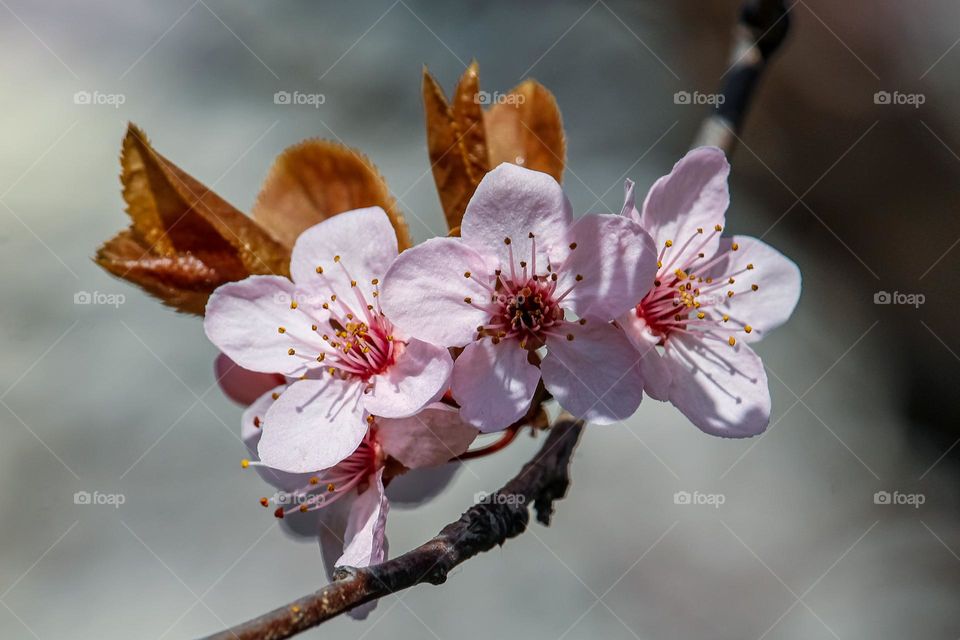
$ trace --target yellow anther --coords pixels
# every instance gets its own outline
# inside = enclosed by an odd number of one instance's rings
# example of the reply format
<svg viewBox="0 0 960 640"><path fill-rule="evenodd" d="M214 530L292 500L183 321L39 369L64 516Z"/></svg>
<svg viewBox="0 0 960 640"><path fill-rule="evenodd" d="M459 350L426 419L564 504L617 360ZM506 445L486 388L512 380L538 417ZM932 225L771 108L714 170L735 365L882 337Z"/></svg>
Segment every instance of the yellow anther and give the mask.
<svg viewBox="0 0 960 640"><path fill-rule="evenodd" d="M728 340L728 344L733 347L736 343L736 339L732 336L730 336Z"/></svg>
<svg viewBox="0 0 960 640"><path fill-rule="evenodd" d="M279 398L280 394L277 392L273 392L271 395L271 396L273 400L277 400Z"/></svg>
<svg viewBox="0 0 960 640"><path fill-rule="evenodd" d="M302 513L306 513L308 509L307 505L302 503L299 507L299 511ZM299 608L295 605L291 607L291 609L295 613L297 612Z"/></svg>
<svg viewBox="0 0 960 640"><path fill-rule="evenodd" d="M317 356L316 360L318 361L316 362L323 362L325 359L325 354L321 353L321 354Z"/></svg>
<svg viewBox="0 0 960 640"><path fill-rule="evenodd" d="M319 482L319 478L315 476L309 479L309 483L312 485L317 485Z"/></svg>
<svg viewBox="0 0 960 640"><path fill-rule="evenodd" d="M289 356L290 355L291 356L295 355L295 351L293 348L289 348L287 352Z"/></svg>
<svg viewBox="0 0 960 640"><path fill-rule="evenodd" d="M259 501L262 506L267 507L269 504L269 499L265 497L261 497Z"/></svg>
<svg viewBox="0 0 960 640"><path fill-rule="evenodd" d="M351 287L356 287L357 285L357 281L355 280L351 280Z"/></svg>
<svg viewBox="0 0 960 640"><path fill-rule="evenodd" d="M375 418L371 415L368 415L366 418L366 422L369 424L373 424Z"/></svg>
<svg viewBox="0 0 960 640"><path fill-rule="evenodd" d="M658 260L657 262L657 266L658 268L662 268L662 261Z"/></svg>
<svg viewBox="0 0 960 640"><path fill-rule="evenodd" d="M665 243L665 247L667 247L668 248L673 246L673 241L668 239Z"/></svg>
<svg viewBox="0 0 960 640"><path fill-rule="evenodd" d="M728 322L729 320L729 316L725 314L722 317L723 322Z"/></svg>
<svg viewBox="0 0 960 640"><path fill-rule="evenodd" d="M710 284L713 282L713 278L711 277L706 278L706 284Z"/></svg>
<svg viewBox="0 0 960 640"><path fill-rule="evenodd" d="M728 281L729 284L734 284L735 281L734 278L730 277Z"/></svg>
<svg viewBox="0 0 960 640"><path fill-rule="evenodd" d="M335 302L337 300L337 296L336 294L332 294L330 298L331 302Z"/></svg>
<svg viewBox="0 0 960 640"><path fill-rule="evenodd" d="M717 233L718 232L722 231L722 226L718 224L714 226L714 229Z"/></svg>
<svg viewBox="0 0 960 640"><path fill-rule="evenodd" d="M505 237L507 238L504 238L504 243L505 245L509 245L511 244L511 240L509 237Z"/></svg>
<svg viewBox="0 0 960 640"><path fill-rule="evenodd" d="M316 331L318 330L318 326L314 324L310 326L312 331Z"/></svg>
<svg viewBox="0 0 960 640"><path fill-rule="evenodd" d="M466 278L470 278L471 276L471 272L469 271L465 271L464 273L464 277Z"/></svg>
<svg viewBox="0 0 960 640"><path fill-rule="evenodd" d="M754 265L751 263L750 263L745 267L749 270L753 270L754 269Z"/></svg>
<svg viewBox="0 0 960 640"><path fill-rule="evenodd" d="M574 251L577 247L577 243L575 242L573 242L569 244L569 248Z"/></svg>
<svg viewBox="0 0 960 640"><path fill-rule="evenodd" d="M336 370L335 367L329 367L327 370L328 372L331 376L334 375Z"/></svg>
<svg viewBox="0 0 960 640"><path fill-rule="evenodd" d="M574 339L574 335L572 334L567 334L566 337L568 341L573 341Z"/></svg>
<svg viewBox="0 0 960 640"><path fill-rule="evenodd" d="M678 268L674 273L676 277L680 280L684 280L688 277L686 273L681 269Z"/></svg>
<svg viewBox="0 0 960 640"><path fill-rule="evenodd" d="M753 329L752 328L750 325L745 325L744 327L744 331L747 333L751 333Z"/></svg>
<svg viewBox="0 0 960 640"><path fill-rule="evenodd" d="M341 258L340 257L339 255L335 255L333 259L335 263L339 263Z"/></svg>
<svg viewBox="0 0 960 640"><path fill-rule="evenodd" d="M586 324L587 322L586 318L582 318L578 320L578 323L582 326Z"/></svg>
<svg viewBox="0 0 960 640"><path fill-rule="evenodd" d="M581 274L577 274L574 279L578 282L582 281L583 280L583 276Z"/></svg>
<svg viewBox="0 0 960 640"><path fill-rule="evenodd" d="M278 328L278 333L283 334L287 331L286 330L285 327L281 326L279 327Z"/></svg>
<svg viewBox="0 0 960 640"><path fill-rule="evenodd" d="M242 459L241 462L241 467L245 469L249 467L250 463L251 462L247 459Z"/></svg>
<svg viewBox="0 0 960 640"><path fill-rule="evenodd" d="M738 243L735 242L731 244L731 248L733 251L737 251L739 248L739 247Z"/></svg>
<svg viewBox="0 0 960 640"><path fill-rule="evenodd" d="M332 492L335 490L335 486L333 482L327 484L327 490L328 492Z"/></svg>
<svg viewBox="0 0 960 640"><path fill-rule="evenodd" d="M322 274L323 272L323 267L321 266L317 266L316 269L316 273L318 274Z"/></svg>
<svg viewBox="0 0 960 640"><path fill-rule="evenodd" d="M757 284L754 284L750 286L753 291L757 291L759 288L759 286Z"/></svg>
<svg viewBox="0 0 960 640"><path fill-rule="evenodd" d="M698 312L697 314L697 318L701 320L703 320L706 316L707 315L703 312Z"/></svg>
<svg viewBox="0 0 960 640"><path fill-rule="evenodd" d="M734 293L732 290L728 290L727 295L728 298L733 297Z"/></svg>
<svg viewBox="0 0 960 640"><path fill-rule="evenodd" d="M702 234L704 232L703 229L704 228L697 228L697 232L698 234Z"/></svg>
<svg viewBox="0 0 960 640"><path fill-rule="evenodd" d="M379 284L379 280L378 278L374 278L371 280L371 284L375 286Z"/></svg>

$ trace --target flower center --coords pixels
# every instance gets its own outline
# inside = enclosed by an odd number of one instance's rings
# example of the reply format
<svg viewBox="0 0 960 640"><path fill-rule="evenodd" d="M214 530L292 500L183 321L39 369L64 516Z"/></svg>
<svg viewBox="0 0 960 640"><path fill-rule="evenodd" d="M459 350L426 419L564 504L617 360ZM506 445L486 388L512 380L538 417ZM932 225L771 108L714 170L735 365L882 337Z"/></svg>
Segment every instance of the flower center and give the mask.
<svg viewBox="0 0 960 640"><path fill-rule="evenodd" d="M292 347L287 350L288 355L314 361L320 365L310 363L307 368L320 366L331 375L360 378L363 382L383 372L394 364L404 343L394 340L392 323L384 316L379 304L379 280L375 278L369 283L372 287L371 294L374 304L370 303L356 280L352 278L338 255L332 260L347 278L351 292L346 299L336 290L344 284L326 275L322 266L316 267L316 272L330 296L320 296L318 300L291 300L290 307L304 313L304 322L310 323L311 347L315 347L315 353L301 353ZM284 326L277 329L282 335L288 331ZM321 301L322 313L318 313L317 303Z"/></svg>
<svg viewBox="0 0 960 640"><path fill-rule="evenodd" d="M266 508L273 504L277 505L274 513L275 517L280 518L295 512L305 513L326 507L356 489L365 490L365 484L373 473L384 464L385 456L380 445L377 441L375 428L370 428L359 446L350 456L333 467L310 477L304 485L290 492L278 492L271 498L260 498L260 504Z"/></svg>
<svg viewBox="0 0 960 640"><path fill-rule="evenodd" d="M759 290L758 284L752 284L745 289L738 284L738 277L755 269L752 263L741 269L721 276L701 276L695 272L703 273L740 249L737 243L732 243L729 250L719 252L708 260L701 251L711 239L722 231L722 226L716 225L712 233L706 234L700 228L677 249L672 240L666 240L658 258L658 272L652 289L635 308L637 317L643 319L661 346L672 334L695 334L705 339L721 340L733 347L736 343L736 332L752 333L753 329L744 318L732 318L722 304L735 296L748 294ZM696 248L687 253L689 247Z"/></svg>
<svg viewBox="0 0 960 640"><path fill-rule="evenodd" d="M475 281L488 291L490 297L485 304L468 297L463 302L490 313L490 318L486 324L477 327L478 340L489 336L495 345L502 340L517 339L521 348L536 349L543 346L547 336L564 337L571 341L574 335L565 331L565 325L572 325L571 321L566 320L562 302L583 279L581 275L576 275L574 284L563 291L558 291L558 281L564 265L555 268L547 258L544 273L539 273L537 267L537 248L535 235L531 232L527 235L531 240L530 260L515 261L511 237L503 239L508 248L509 262L506 268L502 265L485 280L467 271L464 276ZM576 248L576 243L571 243L571 251Z"/></svg>

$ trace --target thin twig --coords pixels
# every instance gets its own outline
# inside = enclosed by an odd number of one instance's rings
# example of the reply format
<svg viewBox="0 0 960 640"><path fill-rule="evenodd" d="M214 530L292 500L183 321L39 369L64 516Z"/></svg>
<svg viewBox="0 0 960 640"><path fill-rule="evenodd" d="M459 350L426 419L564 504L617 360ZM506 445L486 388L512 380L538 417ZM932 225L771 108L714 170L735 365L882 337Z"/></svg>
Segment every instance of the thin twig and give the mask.
<svg viewBox="0 0 960 640"><path fill-rule="evenodd" d="M712 114L704 120L692 147L707 145L721 147L729 157L735 146L758 82L764 71L769 60L785 39L789 30L790 16L784 0L747 0L741 10L739 21L734 30L734 45L731 53L729 70L724 74L720 93L723 97Z"/></svg>
<svg viewBox="0 0 960 640"><path fill-rule="evenodd" d="M569 465L584 423L564 414L555 422L539 452L520 472L501 489L465 512L459 520L444 527L436 537L407 553L381 564L364 568L340 568L336 581L316 592L240 625L211 636L206 640L278 640L292 636L365 603L422 583L443 584L450 570L472 557L524 532L529 521L529 505L533 505L538 521L548 526L552 514L554 501L563 497L569 485Z"/></svg>

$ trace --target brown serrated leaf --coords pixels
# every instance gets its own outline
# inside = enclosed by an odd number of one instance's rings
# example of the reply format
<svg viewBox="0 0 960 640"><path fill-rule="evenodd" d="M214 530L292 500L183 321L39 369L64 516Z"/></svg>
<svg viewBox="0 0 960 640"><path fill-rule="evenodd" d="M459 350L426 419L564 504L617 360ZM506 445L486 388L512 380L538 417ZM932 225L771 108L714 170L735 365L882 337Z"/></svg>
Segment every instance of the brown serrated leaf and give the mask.
<svg viewBox="0 0 960 640"><path fill-rule="evenodd" d="M435 182L448 227L453 228L459 226L467 204L479 181L479 177L475 179L472 175L466 149L453 111L439 85L424 66L422 87L425 113L428 153Z"/></svg>
<svg viewBox="0 0 960 640"><path fill-rule="evenodd" d="M479 87L479 66L474 60L461 77L454 93L452 103L452 112L461 136L461 140L466 158L468 174L475 187L489 169L485 130L483 121L482 98Z"/></svg>
<svg viewBox="0 0 960 640"><path fill-rule="evenodd" d="M377 169L363 154L338 143L317 139L310 139L288 148L276 159L260 192L253 210L253 217L279 241L290 249L302 231L336 214L364 207L379 206L386 211L396 231L401 251L411 245L408 228L384 180Z"/></svg>
<svg viewBox="0 0 960 640"><path fill-rule="evenodd" d="M245 278L248 274L239 260L231 260L227 254L195 255L190 253L161 255L151 252L149 246L144 245L133 230L125 230L106 243L99 249L95 260L100 266L114 275L138 285L149 293L157 297L165 304L185 312L202 315L209 295L220 284Z"/></svg>
<svg viewBox="0 0 960 640"><path fill-rule="evenodd" d="M202 314L208 296L220 284L245 278L251 274L288 274L289 250L277 242L253 221L154 150L141 130L131 124L124 139L121 157L121 181L128 212L132 221L131 227L104 244L94 258L99 265L114 275L137 284L169 305L189 313Z"/></svg>
<svg viewBox="0 0 960 640"><path fill-rule="evenodd" d="M565 161L565 137L560 112L555 99L551 92L535 80L526 80L508 93L495 105L484 113L484 119L490 168L494 168L502 162L508 162L547 173L561 182Z"/></svg>
<svg viewBox="0 0 960 640"><path fill-rule="evenodd" d="M133 220L133 230L153 252L169 255L175 253L233 254L251 274L286 274L290 253L254 222L208 188L155 151L141 130L131 124L123 144L121 179L128 212Z"/></svg>

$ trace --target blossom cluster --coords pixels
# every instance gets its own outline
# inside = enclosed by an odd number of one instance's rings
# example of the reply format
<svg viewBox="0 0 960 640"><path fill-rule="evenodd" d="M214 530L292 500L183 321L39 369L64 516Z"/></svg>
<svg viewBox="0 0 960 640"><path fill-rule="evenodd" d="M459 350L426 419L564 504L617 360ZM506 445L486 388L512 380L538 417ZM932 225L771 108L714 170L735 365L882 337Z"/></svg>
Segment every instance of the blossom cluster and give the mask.
<svg viewBox="0 0 960 640"><path fill-rule="evenodd" d="M621 214L587 214L577 219L559 184L549 175L505 162L485 175L465 209L458 237L434 238L400 253L394 228L383 209L373 207L341 213L305 231L295 240L290 261L290 278L259 275L218 287L208 302L204 324L208 337L244 374L226 375L232 364L224 359L225 385L251 402L243 417L243 435L265 477L281 490L277 514L323 511L324 528L342 538L342 552L331 564L361 566L382 561L385 555L384 523L389 506L383 486L397 471L442 465L464 453L479 434L503 430L525 418L535 397L552 397L563 409L588 422L611 425L632 416L644 395L671 403L702 431L729 438L762 433L770 419L770 398L763 365L750 345L787 320L800 297L800 274L794 263L758 239L724 235L729 166L721 150L705 147L691 151L653 185L639 209L629 180Z"/></svg>

